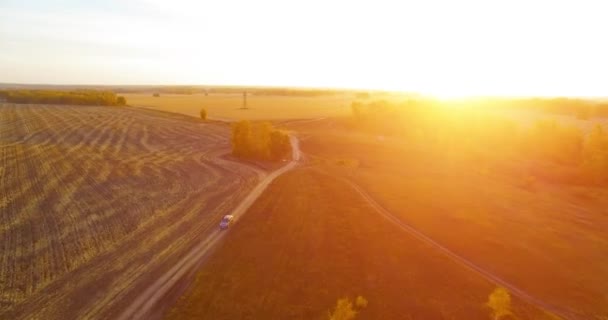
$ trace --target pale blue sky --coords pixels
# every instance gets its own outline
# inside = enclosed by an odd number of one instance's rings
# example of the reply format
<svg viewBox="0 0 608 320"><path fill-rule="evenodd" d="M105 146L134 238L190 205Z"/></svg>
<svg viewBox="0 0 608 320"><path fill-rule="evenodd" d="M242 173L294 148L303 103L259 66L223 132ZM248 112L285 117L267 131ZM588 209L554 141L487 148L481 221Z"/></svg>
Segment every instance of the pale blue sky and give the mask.
<svg viewBox="0 0 608 320"><path fill-rule="evenodd" d="M584 0L576 1L515 0L507 1L474 0L454 1L401 1L379 0L323 1L319 0L299 1L275 0L247 1L234 0L214 1L179 0L83 1L30 1L0 0L0 82L76 84L200 84L277 85L381 88L450 95L487 94L607 96L608 92L605 79L608 72L608 45L605 40L608 29L607 9L603 1Z"/></svg>

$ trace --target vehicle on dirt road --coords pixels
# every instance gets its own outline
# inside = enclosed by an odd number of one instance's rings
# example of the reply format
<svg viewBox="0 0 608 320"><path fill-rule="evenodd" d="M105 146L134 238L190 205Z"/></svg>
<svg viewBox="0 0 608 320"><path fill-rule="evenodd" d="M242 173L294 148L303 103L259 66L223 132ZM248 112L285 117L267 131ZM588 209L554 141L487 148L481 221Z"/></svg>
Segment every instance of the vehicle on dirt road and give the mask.
<svg viewBox="0 0 608 320"><path fill-rule="evenodd" d="M219 225L221 230L227 229L230 225L234 223L234 216L232 215L225 215Z"/></svg>

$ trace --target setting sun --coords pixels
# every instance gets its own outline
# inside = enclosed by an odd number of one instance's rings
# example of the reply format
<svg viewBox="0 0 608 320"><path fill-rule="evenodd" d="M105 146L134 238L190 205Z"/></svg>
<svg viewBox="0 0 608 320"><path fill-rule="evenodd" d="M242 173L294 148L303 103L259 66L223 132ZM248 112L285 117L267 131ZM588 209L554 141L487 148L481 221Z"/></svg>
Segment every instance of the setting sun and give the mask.
<svg viewBox="0 0 608 320"><path fill-rule="evenodd" d="M608 320L608 21L605 1L491 0L306 0L172 0L0 0L0 319L90 320L307 319L345 320L380 319Z"/></svg>

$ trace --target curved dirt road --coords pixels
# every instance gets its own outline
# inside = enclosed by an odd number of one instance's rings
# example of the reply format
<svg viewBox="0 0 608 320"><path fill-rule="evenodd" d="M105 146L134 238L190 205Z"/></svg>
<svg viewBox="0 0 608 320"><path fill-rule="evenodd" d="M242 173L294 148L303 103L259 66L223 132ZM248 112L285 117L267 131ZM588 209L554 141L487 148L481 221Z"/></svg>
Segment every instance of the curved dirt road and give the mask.
<svg viewBox="0 0 608 320"><path fill-rule="evenodd" d="M148 314L152 308L156 305L179 280L204 258L224 236L226 231L222 232L218 228L205 239L166 273L159 278L136 298L132 304L118 317L119 320L134 319L145 319L149 318ZM300 159L301 155L299 147L299 142L295 136L291 135L290 140L292 147L292 159L288 164L265 176L251 192L243 199L232 213L238 221L239 216L245 213L248 209L263 192L274 179L295 167Z"/></svg>
<svg viewBox="0 0 608 320"><path fill-rule="evenodd" d="M67 106L0 103L0 319L114 319L152 283L160 277L211 232L215 230L220 217L230 212L261 181L255 167L223 159L223 154L229 150L229 127L224 124L207 122L183 115L127 107L111 108L100 106Z"/></svg>
<svg viewBox="0 0 608 320"><path fill-rule="evenodd" d="M394 215L377 202L365 191L356 183L347 179L342 179L346 182L358 193L362 196L367 203L382 216L390 222L397 226L417 239L429 245L447 256L452 260L477 273L492 283L507 289L514 295L526 302L536 306L557 316L563 319L568 320L582 319L580 315L567 311L539 300L523 290L509 283L498 276L484 269L473 262L455 253Z"/></svg>

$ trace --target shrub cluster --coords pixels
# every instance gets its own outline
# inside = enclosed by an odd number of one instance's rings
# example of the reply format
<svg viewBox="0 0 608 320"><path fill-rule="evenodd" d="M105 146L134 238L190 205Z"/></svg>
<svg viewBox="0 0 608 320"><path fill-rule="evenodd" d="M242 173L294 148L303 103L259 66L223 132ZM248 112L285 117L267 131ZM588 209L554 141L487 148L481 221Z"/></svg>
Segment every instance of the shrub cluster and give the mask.
<svg viewBox="0 0 608 320"><path fill-rule="evenodd" d="M243 158L262 160L271 160L276 161L288 157L291 151L291 146L289 136L284 132L275 128L269 123L265 122L259 123L254 123L247 121L241 121L233 124L232 129L232 141L233 155Z"/></svg>
<svg viewBox="0 0 608 320"><path fill-rule="evenodd" d="M4 98L7 102L16 103L39 104L77 105L92 105L113 106L126 105L126 100L123 96L118 96L113 92L107 91L85 90L67 91L45 90L5 90L0 92L0 96Z"/></svg>

